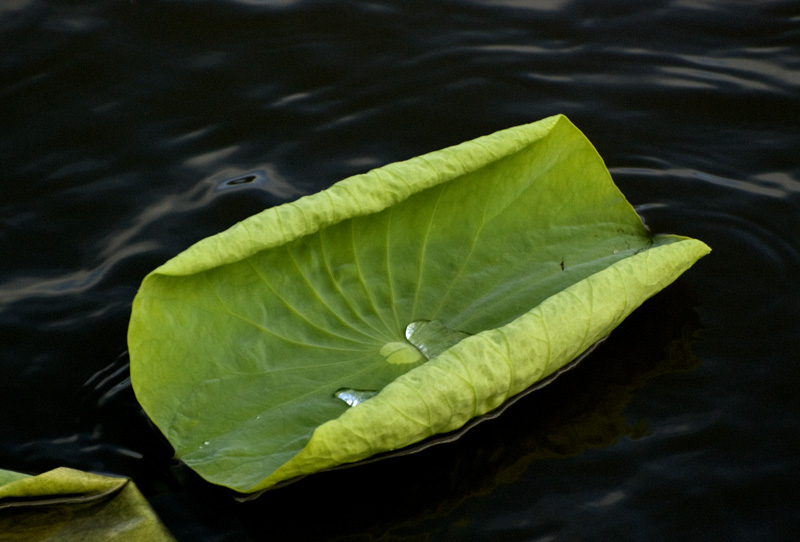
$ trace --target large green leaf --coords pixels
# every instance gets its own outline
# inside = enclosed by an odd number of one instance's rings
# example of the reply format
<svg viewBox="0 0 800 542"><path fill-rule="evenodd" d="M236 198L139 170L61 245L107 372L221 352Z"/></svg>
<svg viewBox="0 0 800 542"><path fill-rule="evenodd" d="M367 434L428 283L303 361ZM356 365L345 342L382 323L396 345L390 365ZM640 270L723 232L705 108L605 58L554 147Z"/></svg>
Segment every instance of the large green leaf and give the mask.
<svg viewBox="0 0 800 542"><path fill-rule="evenodd" d="M208 480L244 492L257 491L287 479L398 448L459 427L559 369L605 335L647 298L659 291L710 250L702 242L675 236L650 237L637 214L613 183L598 153L564 116L555 116L349 178L315 195L265 211L191 247L147 276L134 302L129 334L132 382L139 402L175 448L176 455Z"/></svg>
<svg viewBox="0 0 800 542"><path fill-rule="evenodd" d="M58 468L34 477L10 471L0 470L0 542L29 542L46 541L77 542L90 541L94 542L115 541L169 542L174 540L160 522L134 484L129 479L103 476L65 468Z"/></svg>

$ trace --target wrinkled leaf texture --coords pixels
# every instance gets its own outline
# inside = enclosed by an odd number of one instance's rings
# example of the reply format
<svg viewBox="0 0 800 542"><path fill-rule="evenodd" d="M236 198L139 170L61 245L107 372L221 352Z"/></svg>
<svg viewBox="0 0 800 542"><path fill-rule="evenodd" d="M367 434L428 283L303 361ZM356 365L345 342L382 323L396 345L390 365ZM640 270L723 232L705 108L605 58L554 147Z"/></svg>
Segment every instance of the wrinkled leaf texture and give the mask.
<svg viewBox="0 0 800 542"><path fill-rule="evenodd" d="M65 468L58 468L35 476L0 469L0 542L41 542L48 541L71 542L109 542L122 540L132 542L174 542L133 482L125 478L104 476Z"/></svg>
<svg viewBox="0 0 800 542"><path fill-rule="evenodd" d="M135 299L129 331L132 382L139 402L175 448L176 456L208 480L246 494L288 479L413 444L438 433L453 431L562 367L608 333L645 300L669 284L710 249L700 241L676 236L652 236L616 186L593 146L566 117L558 115L348 178L317 194L267 210L193 246L147 275ZM416 320L438 321L449 329L471 335L427 362L404 338L405 326ZM382 391L353 409L333 396L342 387Z"/></svg>

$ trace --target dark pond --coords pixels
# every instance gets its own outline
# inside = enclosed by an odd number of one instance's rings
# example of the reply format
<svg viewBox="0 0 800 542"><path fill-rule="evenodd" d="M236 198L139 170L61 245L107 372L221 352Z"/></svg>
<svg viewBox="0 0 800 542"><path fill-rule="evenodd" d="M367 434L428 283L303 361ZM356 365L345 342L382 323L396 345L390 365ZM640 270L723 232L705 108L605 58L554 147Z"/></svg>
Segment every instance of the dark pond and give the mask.
<svg viewBox="0 0 800 542"><path fill-rule="evenodd" d="M295 540L790 540L800 535L797 488L800 484L800 135L800 5L797 1L631 0L378 1L122 0L71 2L5 0L0 7L0 372L0 468L36 473L59 466L132 476L175 537L182 541ZM618 184L653 230L695 236L715 251L633 315L577 369L454 442L419 454L314 476L242 505L170 460L170 451L139 409L128 381L125 333L132 299L145 273L193 243L267 207L315 192L348 175L557 113L565 113L598 147Z"/></svg>

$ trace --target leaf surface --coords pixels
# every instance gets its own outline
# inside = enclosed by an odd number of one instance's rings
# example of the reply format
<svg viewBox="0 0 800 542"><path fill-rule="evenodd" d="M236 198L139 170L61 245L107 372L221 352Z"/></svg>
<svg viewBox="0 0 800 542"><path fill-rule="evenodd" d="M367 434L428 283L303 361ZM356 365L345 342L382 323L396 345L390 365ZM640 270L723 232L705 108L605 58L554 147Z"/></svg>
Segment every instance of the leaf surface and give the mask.
<svg viewBox="0 0 800 542"><path fill-rule="evenodd" d="M0 470L0 542L30 542L56 540L66 542L82 542L88 540L95 542L112 541L170 542L175 541L160 522L134 484L129 479L97 475L66 468L59 468L36 476L30 476L10 471Z"/></svg>
<svg viewBox="0 0 800 542"><path fill-rule="evenodd" d="M562 367L610 331L639 304L672 281L710 249L698 241L674 236L652 237L613 182L602 160L587 139L564 116L555 116L343 180L325 191L267 210L197 244L148 275L135 299L129 331L132 382L139 402L175 448L177 456L210 481L245 493L263 489L280 481L411 444L437 433L453 430ZM368 393L352 407L336 396L342 389Z"/></svg>

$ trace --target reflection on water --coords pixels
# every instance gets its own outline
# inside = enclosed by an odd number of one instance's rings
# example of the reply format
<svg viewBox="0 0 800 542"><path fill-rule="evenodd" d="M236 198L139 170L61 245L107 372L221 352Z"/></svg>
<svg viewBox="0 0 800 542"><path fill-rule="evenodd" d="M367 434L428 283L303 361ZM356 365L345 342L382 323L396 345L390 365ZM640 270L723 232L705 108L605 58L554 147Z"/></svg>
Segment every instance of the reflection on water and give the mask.
<svg viewBox="0 0 800 542"><path fill-rule="evenodd" d="M410 5L380 2L145 0L73 4L18 0L0 5L0 35L7 46L0 60L0 163L3 167L0 207L0 370L0 467L36 473L59 465L132 476L185 540L215 540L263 530L263 515L295 517L283 512L352 479L370 486L373 519L340 508L328 518L344 533L409 539L546 538L610 539L624 531L633 539L673 539L672 532L709 540L745 540L749 534L781 540L797 525L790 505L797 481L797 370L800 257L800 132L800 34L796 2L775 0L747 3L666 0L654 3L466 0ZM144 274L193 243L265 208L315 192L348 175L557 113L566 113L594 142L621 188L655 232L686 234L706 241L715 251L660 296L679 321L698 314L704 331L691 348L699 360L688 373L666 360L695 359L662 352L687 346L682 322L636 312L619 332L621 341L592 355L567 381L533 394L524 404L453 443L407 458L309 478L240 508L169 459L171 452L142 414L127 383L126 330L131 301ZM277 521L295 539L334 539L337 533ZM406 507L409 491L425 497ZM211 502L221 514L203 514Z"/></svg>

